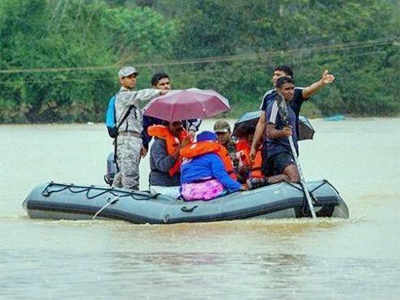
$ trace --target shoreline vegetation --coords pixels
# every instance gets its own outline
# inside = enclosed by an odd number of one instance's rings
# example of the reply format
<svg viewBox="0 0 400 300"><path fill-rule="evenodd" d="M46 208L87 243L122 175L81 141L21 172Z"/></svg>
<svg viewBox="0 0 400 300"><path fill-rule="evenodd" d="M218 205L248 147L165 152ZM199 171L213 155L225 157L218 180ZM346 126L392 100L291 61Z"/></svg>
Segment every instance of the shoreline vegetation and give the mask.
<svg viewBox="0 0 400 300"><path fill-rule="evenodd" d="M359 120L380 119L385 120L396 119L400 119L400 114L396 116L362 116L344 115L338 114L330 116L322 117L307 117L309 120L314 121L337 122L353 120ZM98 122L89 121L85 122L65 122L59 121L61 122L57 122L27 123L0 123L0 126L64 126L68 125L83 126L87 126L104 127L105 135L108 136L106 130L105 123L100 121ZM209 127L207 130L212 128L212 124L216 121L222 119L226 120L232 125L232 127L237 118L232 118L220 116L221 117L217 117L209 119L205 119L206 122L211 122ZM337 119L334 118L337 116L341 117Z"/></svg>
<svg viewBox="0 0 400 300"><path fill-rule="evenodd" d="M359 117L395 117L400 115L400 102L396 97L400 92L400 3L392 0L365 0L361 5L358 0L338 1L306 0L295 4L290 0L274 1L256 0L252 1L236 0L228 2L221 0L185 0L183 6L181 0L69 0L2 0L0 6L0 41L2 48L0 63L0 124L25 124L103 122L108 100L119 88L117 73L122 65L134 65L139 71L137 89L149 88L151 75L162 70L170 75L175 89L195 87L202 89L214 89L230 100L232 111L221 116L234 119L244 112L258 110L263 93L271 88L270 78L275 65L286 64L294 69L296 86L306 86L319 79L324 69L328 69L336 78L335 82L318 92L309 102L304 104L301 114L309 118L324 117L340 114Z"/></svg>

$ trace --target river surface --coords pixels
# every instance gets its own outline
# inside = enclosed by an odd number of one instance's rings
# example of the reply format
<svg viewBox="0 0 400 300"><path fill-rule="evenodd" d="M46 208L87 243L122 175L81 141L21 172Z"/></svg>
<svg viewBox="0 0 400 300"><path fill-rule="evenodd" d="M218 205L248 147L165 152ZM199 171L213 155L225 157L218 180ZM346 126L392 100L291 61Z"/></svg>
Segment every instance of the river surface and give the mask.
<svg viewBox="0 0 400 300"><path fill-rule="evenodd" d="M300 143L300 158L306 179L326 178L335 185L349 206L351 219L290 219L262 221L258 220L195 224L163 225L135 225L121 221L55 221L30 219L20 205L31 189L40 183L51 180L64 183L91 184L103 184L106 156L113 149L103 124L65 125L0 125L1 157L0 164L2 173L0 207L0 299L400 299L400 119L350 119L336 122L312 120L316 133L313 141L305 141ZM141 164L141 188L147 189L148 157ZM213 123L205 122L201 129L209 129Z"/></svg>

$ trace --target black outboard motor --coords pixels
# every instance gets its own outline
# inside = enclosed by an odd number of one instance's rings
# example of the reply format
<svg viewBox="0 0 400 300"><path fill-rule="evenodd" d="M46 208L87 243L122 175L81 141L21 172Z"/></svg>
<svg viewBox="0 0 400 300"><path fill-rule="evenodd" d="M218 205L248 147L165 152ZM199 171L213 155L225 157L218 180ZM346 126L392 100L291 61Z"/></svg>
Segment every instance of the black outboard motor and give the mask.
<svg viewBox="0 0 400 300"><path fill-rule="evenodd" d="M117 171L117 167L114 158L114 152L112 152L108 155L107 160L107 164L106 175L104 175L104 179L107 184L111 186L113 182L114 178L115 175Z"/></svg>

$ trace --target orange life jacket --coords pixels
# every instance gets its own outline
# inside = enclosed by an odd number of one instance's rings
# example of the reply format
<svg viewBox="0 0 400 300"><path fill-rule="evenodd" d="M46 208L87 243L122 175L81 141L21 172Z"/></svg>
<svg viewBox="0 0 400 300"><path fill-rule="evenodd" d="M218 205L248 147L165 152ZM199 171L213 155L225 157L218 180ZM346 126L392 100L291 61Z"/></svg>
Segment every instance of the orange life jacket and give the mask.
<svg viewBox="0 0 400 300"><path fill-rule="evenodd" d="M256 151L256 153L254 161L251 167L250 177L257 178L263 178L264 176L263 172L262 171L262 153L261 149L260 149Z"/></svg>
<svg viewBox="0 0 400 300"><path fill-rule="evenodd" d="M209 153L214 153L218 155L221 159L227 172L232 179L237 180L237 177L234 170L231 158L227 149L216 141L201 141L195 143L191 145L187 145L180 150L180 155L184 158L190 159Z"/></svg>
<svg viewBox="0 0 400 300"><path fill-rule="evenodd" d="M243 138L242 138L238 140L235 145L236 149L236 155L239 159L240 166L241 165L246 166L250 166L250 151L251 149L247 139Z"/></svg>
<svg viewBox="0 0 400 300"><path fill-rule="evenodd" d="M250 146L247 139L241 138L243 139L239 139L239 140L236 144L237 155L239 156L241 163L245 166L251 167L250 168L250 177L257 178L259 178L264 177L262 171L261 172L262 164L262 154L261 147L256 151L256 155L253 163L251 163L250 156L251 147Z"/></svg>
<svg viewBox="0 0 400 300"><path fill-rule="evenodd" d="M186 130L181 130L179 138L173 136L167 126L161 125L153 125L149 126L147 130L149 135L165 140L166 142L167 152L169 156L175 153L183 139L189 135ZM172 176L179 172L183 157L179 156L175 163L169 170L169 175Z"/></svg>

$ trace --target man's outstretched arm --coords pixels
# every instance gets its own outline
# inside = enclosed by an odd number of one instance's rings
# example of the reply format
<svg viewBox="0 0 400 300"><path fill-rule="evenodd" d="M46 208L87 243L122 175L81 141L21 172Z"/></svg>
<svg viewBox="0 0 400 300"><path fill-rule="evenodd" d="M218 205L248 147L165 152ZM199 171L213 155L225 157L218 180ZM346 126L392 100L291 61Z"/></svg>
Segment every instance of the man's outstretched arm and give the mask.
<svg viewBox="0 0 400 300"><path fill-rule="evenodd" d="M330 74L329 74L328 70L325 70L322 75L321 79L313 83L309 86L303 89L302 91L302 95L304 99L306 99L310 97L323 87L328 84L332 83L335 79L334 75Z"/></svg>

